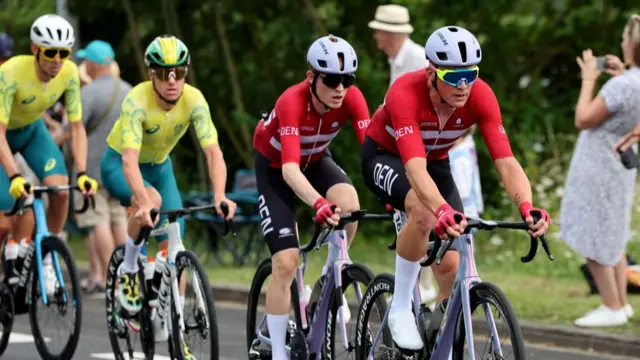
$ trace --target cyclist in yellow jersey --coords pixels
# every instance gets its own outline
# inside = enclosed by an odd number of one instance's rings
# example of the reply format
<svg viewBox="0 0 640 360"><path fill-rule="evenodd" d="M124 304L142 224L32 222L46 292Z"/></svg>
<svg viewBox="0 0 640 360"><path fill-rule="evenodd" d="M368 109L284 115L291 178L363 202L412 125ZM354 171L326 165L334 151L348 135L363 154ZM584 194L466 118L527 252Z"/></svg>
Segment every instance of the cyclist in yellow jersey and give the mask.
<svg viewBox="0 0 640 360"><path fill-rule="evenodd" d="M199 90L185 83L190 57L187 47L176 37L166 35L154 39L146 50L145 57L150 81L143 82L132 89L123 102L121 114L107 140L109 146L103 157L101 165L101 178L106 189L124 205L133 207L133 216L129 219L124 261L118 270L119 276L119 299L123 308L134 316L141 308L141 302L132 289L136 289L139 285L137 260L140 248L134 243L142 226L154 226L150 214L151 208L174 209L183 206L172 168L170 153L192 123L200 144L206 156L210 178L213 184L216 209L221 216L220 204L223 200L229 205L230 213L227 219L232 218L237 205L225 197L227 172L223 154L218 144L218 133L211 119L208 103ZM168 246L164 238L158 238L160 248L164 249ZM184 234L184 222L180 221L180 228ZM159 224L163 223L165 219L160 219Z"/></svg>
<svg viewBox="0 0 640 360"><path fill-rule="evenodd" d="M2 164L0 171L0 210L10 210L16 198L29 195L25 188L28 182L18 171L13 157L13 153L20 153L43 184L48 185L67 185L69 181L62 154L47 130L42 115L64 93L69 116L74 163L78 171L77 181L86 197L96 192L98 183L85 174L87 151L87 139L85 129L81 120L80 85L76 64L68 60L75 40L73 28L65 19L57 15L49 14L37 18L31 27L30 35L32 56L14 56L0 66L0 160ZM51 195L47 218L49 230L54 234L61 233L68 212L69 192L59 192ZM13 234L15 238L22 238L31 234L32 228L16 225ZM85 189L85 182L89 183L89 187ZM45 258L45 264L49 263L49 259Z"/></svg>

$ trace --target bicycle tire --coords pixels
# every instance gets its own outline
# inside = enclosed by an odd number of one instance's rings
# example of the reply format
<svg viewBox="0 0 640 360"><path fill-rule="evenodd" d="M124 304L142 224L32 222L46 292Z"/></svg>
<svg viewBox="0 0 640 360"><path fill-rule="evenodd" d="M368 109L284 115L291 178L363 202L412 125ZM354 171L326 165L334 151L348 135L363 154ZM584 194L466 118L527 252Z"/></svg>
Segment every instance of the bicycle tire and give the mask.
<svg viewBox="0 0 640 360"><path fill-rule="evenodd" d="M486 282L475 284L470 290L470 302L471 314L481 304L486 300L497 308L503 316L511 336L511 343L516 360L524 360L526 356L525 348L520 326L512 306L509 302L505 294L496 285ZM466 340L465 324L462 312L458 313L456 328L454 334L452 357L455 360L462 360L467 352L465 348Z"/></svg>
<svg viewBox="0 0 640 360"><path fill-rule="evenodd" d="M253 341L256 337L256 319L258 307L260 303L261 291L263 285L268 276L272 274L272 263L270 258L267 258L260 263L253 278L249 293L247 307L246 335L247 337L247 352L249 352ZM291 302L295 316L295 322L299 330L302 329L302 323L300 311L298 304L299 302L299 296L297 288L297 281L294 277L291 287Z"/></svg>
<svg viewBox="0 0 640 360"><path fill-rule="evenodd" d="M123 244L116 247L112 253L107 270L107 285L105 291L105 302L107 330L113 354L116 360L125 360L124 354L119 342L119 338L117 332L117 325L114 312L116 308L116 287L118 280L117 269L124 260L125 249L125 245ZM148 302L147 291L144 280L144 270L142 262L138 259L140 286L140 291L143 303L142 308L137 316L140 327L140 344L146 360L152 360L155 353L155 341L153 333L153 327L151 322L150 309Z"/></svg>
<svg viewBox="0 0 640 360"><path fill-rule="evenodd" d="M37 305L40 301L35 296L39 290L39 279L37 275L38 268L34 262L30 276L30 281L31 287L27 297L29 300L29 318L36 348L42 359L47 360L71 359L76 351L79 340L82 322L82 299L80 291L77 268L70 249L66 243L59 238L54 236L50 236L43 239L41 243L42 253L43 260L49 252L54 251L58 254L58 261L63 260L67 265L69 280L72 286L71 299L68 299L68 304L67 309L71 308L74 312L73 317L75 321L69 339L60 354L52 354L47 347L45 340L37 323Z"/></svg>
<svg viewBox="0 0 640 360"><path fill-rule="evenodd" d="M333 346L335 338L336 326L339 323L337 317L339 307L338 304L346 289L355 282L364 284L367 288L374 278L372 271L367 267L361 264L354 263L346 266L342 269L342 288L339 290L334 290L332 294L332 299L329 310L330 312L327 317L326 332L325 341L323 345L323 357L327 359L335 359L335 347ZM379 298L375 302L382 310L382 314L386 313L387 307L386 302ZM349 340L349 353L355 349L355 342Z"/></svg>
<svg viewBox="0 0 640 360"><path fill-rule="evenodd" d="M0 286L0 324L2 324L2 333L0 336L0 356L4 353L8 345L10 334L11 334L15 316L13 299L13 295L8 285L1 281Z"/></svg>
<svg viewBox="0 0 640 360"><path fill-rule="evenodd" d="M219 344L217 320L215 308L215 304L207 274L203 266L199 261L197 256L191 250L186 250L179 252L176 256L176 275L179 282L182 272L188 267L193 266L197 274L200 283L203 289L202 294L207 307L209 327L209 334L211 338L210 360L219 360ZM173 355L179 360L184 360L186 357L182 342L184 338L179 326L176 305L173 300L173 294L171 300L172 337L171 338L173 351ZM202 358L196 355L196 358L200 359Z"/></svg>
<svg viewBox="0 0 640 360"><path fill-rule="evenodd" d="M356 342L355 346L356 354L356 360L366 360L372 345L370 336L374 335L369 333L367 327L371 313L371 305L380 298L384 304L385 314L387 309L386 303L386 299L380 297L386 293L394 294L395 280L394 276L388 273L384 273L376 276L368 286L358 310L356 333ZM386 347L391 348L395 347L390 330L385 324L382 334L382 342ZM365 336L362 334L368 334Z"/></svg>

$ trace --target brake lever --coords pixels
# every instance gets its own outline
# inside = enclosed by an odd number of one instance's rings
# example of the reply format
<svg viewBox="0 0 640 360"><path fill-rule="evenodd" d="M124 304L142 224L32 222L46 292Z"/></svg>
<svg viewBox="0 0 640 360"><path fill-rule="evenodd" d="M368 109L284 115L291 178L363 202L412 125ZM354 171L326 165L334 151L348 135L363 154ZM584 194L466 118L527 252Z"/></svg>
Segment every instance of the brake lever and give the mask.
<svg viewBox="0 0 640 360"><path fill-rule="evenodd" d="M233 225L231 220L226 220L226 216L227 217L229 213L229 209L227 203L223 201L223 202L220 203L220 208L223 214L225 222L225 229L222 236L226 236L229 232L232 232L232 236L235 237L236 233L233 228Z"/></svg>
<svg viewBox="0 0 640 360"><path fill-rule="evenodd" d="M545 236L544 235L540 237L540 241L542 244L543 248L545 251L549 259L553 262L554 258L550 251L550 249Z"/></svg>

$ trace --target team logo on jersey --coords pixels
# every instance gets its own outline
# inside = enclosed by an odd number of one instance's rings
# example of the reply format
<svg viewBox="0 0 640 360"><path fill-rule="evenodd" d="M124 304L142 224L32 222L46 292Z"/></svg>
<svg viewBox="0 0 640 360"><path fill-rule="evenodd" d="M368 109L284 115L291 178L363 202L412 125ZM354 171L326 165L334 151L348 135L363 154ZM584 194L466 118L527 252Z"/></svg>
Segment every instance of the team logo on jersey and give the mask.
<svg viewBox="0 0 640 360"><path fill-rule="evenodd" d="M339 122L335 121L337 122L332 123L332 128L334 128L340 125Z"/></svg>
<svg viewBox="0 0 640 360"><path fill-rule="evenodd" d="M159 130L160 126L158 123L155 127L148 129L145 130L145 133L149 134L153 134Z"/></svg>
<svg viewBox="0 0 640 360"><path fill-rule="evenodd" d="M459 117L456 121L456 125L461 125L463 122L464 121L460 118Z"/></svg>
<svg viewBox="0 0 640 360"><path fill-rule="evenodd" d="M53 158L51 158L46 162L45 167L45 172L49 172L50 171L54 168L56 164L56 160Z"/></svg>
<svg viewBox="0 0 640 360"><path fill-rule="evenodd" d="M25 105L32 103L36 98L36 96L32 96L28 98L27 98L22 101L22 104Z"/></svg>

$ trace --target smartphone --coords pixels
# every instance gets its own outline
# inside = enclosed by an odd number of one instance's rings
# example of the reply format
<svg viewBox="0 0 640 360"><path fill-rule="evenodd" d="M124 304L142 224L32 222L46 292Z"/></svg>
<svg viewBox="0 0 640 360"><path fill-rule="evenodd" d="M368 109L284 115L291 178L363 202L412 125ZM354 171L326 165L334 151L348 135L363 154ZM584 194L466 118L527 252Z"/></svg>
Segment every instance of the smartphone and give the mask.
<svg viewBox="0 0 640 360"><path fill-rule="evenodd" d="M628 169L633 169L637 167L638 167L638 154L630 147L625 151L618 150L619 156L620 154L620 159L624 166Z"/></svg>
<svg viewBox="0 0 640 360"><path fill-rule="evenodd" d="M596 57L596 61L597 63L596 67L598 71L602 71L606 69L608 67L606 57L604 56L599 56L601 57Z"/></svg>

